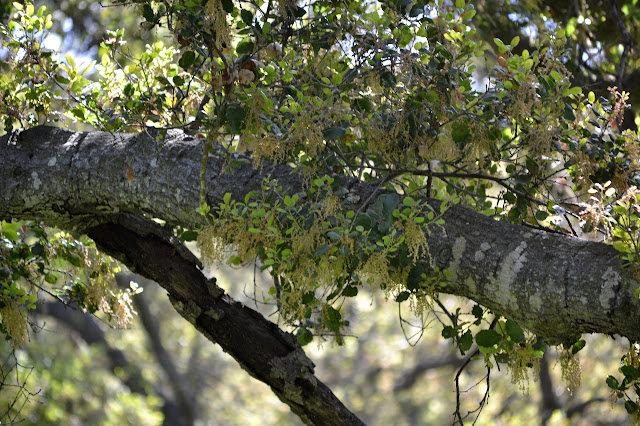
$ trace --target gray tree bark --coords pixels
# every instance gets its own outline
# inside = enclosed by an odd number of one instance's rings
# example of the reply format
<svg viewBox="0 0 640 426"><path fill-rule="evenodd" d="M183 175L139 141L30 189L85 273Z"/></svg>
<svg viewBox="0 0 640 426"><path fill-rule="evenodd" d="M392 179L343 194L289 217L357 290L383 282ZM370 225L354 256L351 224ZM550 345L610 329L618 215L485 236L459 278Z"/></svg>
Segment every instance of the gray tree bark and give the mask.
<svg viewBox="0 0 640 426"><path fill-rule="evenodd" d="M88 233L101 246L134 270L167 288L176 307L206 335L233 355L239 348L225 345L225 339L236 340L222 324L232 320L241 338L237 345L254 350L248 359L235 357L251 374L270 384L276 393L307 421L313 421L313 413L298 409L300 394L320 394L321 382L311 375L312 366L293 340L254 312L239 306L203 277L191 255L141 216L145 214L166 220L168 224L194 228L204 225L204 220L195 210L199 205L199 171L203 142L177 131L170 131L161 144L147 134L78 133L50 127L38 127L0 138L0 219L33 219L49 225ZM428 237L430 258L422 259L426 270L434 265L451 271L440 291L469 298L491 309L494 313L511 318L553 343L570 341L582 333L620 334L634 341L640 340L640 286L634 269L623 265L614 249L609 246L496 221L462 206L451 206L443 217L445 225L431 227ZM229 170L227 159L210 153L207 172L207 203L213 206L220 204L226 191L238 200L251 191L259 191L264 178L276 179L289 194L302 191L302 179L287 166L267 163L257 170L245 156L236 158L245 164ZM350 190L343 203L345 208L356 210L384 193L371 185L342 177L342 184ZM154 256L160 259L183 258L168 271L154 261ZM171 254L152 247L143 248L152 240L171 248ZM253 337L264 333L274 340L267 343ZM271 366L271 371L259 372L258 365ZM127 180L128 167L136 176ZM438 211L439 201L428 200Z"/></svg>

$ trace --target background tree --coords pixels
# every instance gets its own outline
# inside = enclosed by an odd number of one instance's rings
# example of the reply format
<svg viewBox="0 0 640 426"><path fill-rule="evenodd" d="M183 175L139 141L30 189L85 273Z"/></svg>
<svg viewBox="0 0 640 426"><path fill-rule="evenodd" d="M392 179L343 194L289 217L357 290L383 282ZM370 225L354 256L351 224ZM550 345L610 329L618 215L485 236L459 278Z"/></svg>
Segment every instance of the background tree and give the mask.
<svg viewBox="0 0 640 426"><path fill-rule="evenodd" d="M355 418L313 375L313 367L300 348L315 336L331 336L340 344L350 324L345 317L347 302L369 285L410 308L417 318L430 314L443 324L442 336L451 339L463 354L483 354L488 370L502 362L521 383L542 356L544 344L562 345L563 374L572 387L578 383L576 354L584 345L579 333L621 334L632 342L621 369L624 381L611 376L606 382L631 414L636 413L638 310L636 200L637 134L618 132L628 96L611 87L609 99L570 85L566 30L556 27L542 33L534 13L529 21L530 49L516 50L521 37L493 41L498 65L483 89L472 76L478 60L489 49L473 27L474 8L463 4L423 4L243 3L209 1L204 3L140 2L144 32L168 28L180 50L155 41L137 58L124 49L124 31L112 31L104 42L97 84L87 80L70 55L64 64L41 47L45 30L53 25L42 9L18 6L17 18L3 28L12 75L2 78L5 129L69 117L112 133L77 134L46 128L6 136L3 147L5 207L0 217L32 219L90 235L102 250L164 286L177 310L273 390L303 421L355 422ZM93 248L89 240L62 234L53 237L38 225L4 222L6 282L2 324L16 346L28 337L20 309L34 304L34 290L64 282L52 295L95 312L99 307L123 325L130 315L130 290L109 291L106 280L115 266ZM275 301L282 323L296 333L296 340L230 300L216 284L199 273L200 263L176 241L196 238L205 261L241 264L255 260L275 278L268 297ZM479 302L467 311L448 309L439 298L439 292L465 296ZM560 235L563 222L571 234L589 234L612 243L615 249ZM78 269L68 274L53 262L56 257ZM625 40L619 61L623 70L631 49ZM164 229L139 216L144 213L163 220ZM465 415L458 402L455 419L462 422ZM582 67L607 63L583 61ZM169 181L177 194L166 194ZM169 131L177 127L194 136ZM134 136L114 132L138 130ZM545 229L542 234L523 226ZM247 348L247 335L256 347ZM612 12L615 23L625 22Z"/></svg>

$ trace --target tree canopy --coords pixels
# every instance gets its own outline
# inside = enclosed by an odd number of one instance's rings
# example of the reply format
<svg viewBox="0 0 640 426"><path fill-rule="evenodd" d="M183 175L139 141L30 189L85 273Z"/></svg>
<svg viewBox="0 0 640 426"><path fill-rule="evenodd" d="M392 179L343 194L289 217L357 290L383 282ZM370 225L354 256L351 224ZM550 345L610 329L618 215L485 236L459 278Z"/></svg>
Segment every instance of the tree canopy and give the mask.
<svg viewBox="0 0 640 426"><path fill-rule="evenodd" d="M124 266L162 285L177 311L238 361L252 376L264 382L306 423L357 424L358 420L317 376L302 347L319 338L342 344L351 327L345 312L352 298L379 291L428 323L432 317L459 352L492 368L504 365L520 384L538 366L546 348L557 345L568 387L580 384L577 355L585 346L584 333L615 335L628 339L629 350L617 371L602 379L637 422L640 384L639 193L638 123L629 104L634 98L640 12L633 2L577 2L573 10L557 4L447 1L164 1L113 1L118 10L133 9L141 16L136 35L115 28L86 42L98 48L97 62L82 65L71 53L63 56L46 47L46 37L56 24L45 8L15 2L0 30L3 42L0 114L6 134L0 141L0 207L1 330L18 349L29 342L26 314L45 295L92 312L103 311L120 327L129 322L137 288L114 288L109 281ZM279 326L231 299L215 280L202 275L203 264L255 264L273 280L262 301L277 306ZM443 293L474 301L451 311L440 300ZM453 422L466 420L458 400ZM129 49L129 37L149 44ZM197 257L185 247L195 241Z"/></svg>

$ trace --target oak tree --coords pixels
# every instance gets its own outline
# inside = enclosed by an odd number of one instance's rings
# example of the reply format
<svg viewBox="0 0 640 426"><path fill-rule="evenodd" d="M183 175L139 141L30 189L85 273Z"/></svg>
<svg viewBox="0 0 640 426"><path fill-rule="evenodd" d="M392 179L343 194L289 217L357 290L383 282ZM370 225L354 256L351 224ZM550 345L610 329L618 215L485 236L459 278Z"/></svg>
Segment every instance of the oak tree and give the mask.
<svg viewBox="0 0 640 426"><path fill-rule="evenodd" d="M349 328L344 305L370 288L421 315L436 315L442 323L442 335L466 355L492 368L503 364L519 382L538 364L546 347L558 346L569 387L579 384L577 354L584 346L583 333L598 333L626 337L630 345L619 370L603 380L631 415L638 416L640 316L638 199L638 136L627 112L626 65L635 60L628 40L638 21L636 9L612 6L610 19L622 29L618 54L596 45L578 55L569 47L582 42L570 18L527 20L512 38L485 38L498 29L471 4L427 1L252 1L210 0L179 2L168 0L125 2L141 14L140 32L161 35L137 56L127 49L124 30L113 29L100 44L100 63L80 66L70 54L63 58L42 46L53 20L44 7L15 3L7 24L0 25L4 49L0 112L6 133L0 140L0 218L2 222L0 261L2 331L16 348L29 343L25 313L46 295L93 312L103 310L121 327L129 321L135 289L117 290L109 282L121 264L163 286L176 310L208 338L234 357L249 374L262 381L307 424L360 424L358 419L317 376L302 347L318 336L342 343ZM280 326L235 301L202 268L217 261L238 265L254 262L274 278L267 298L278 306ZM578 87L580 66L606 69L606 59L584 59L584 55L616 56L621 68L605 91ZM438 297L448 293L474 301L469 311L447 310ZM465 417L458 404L453 420L462 423ZM198 257L185 247L196 240Z"/></svg>

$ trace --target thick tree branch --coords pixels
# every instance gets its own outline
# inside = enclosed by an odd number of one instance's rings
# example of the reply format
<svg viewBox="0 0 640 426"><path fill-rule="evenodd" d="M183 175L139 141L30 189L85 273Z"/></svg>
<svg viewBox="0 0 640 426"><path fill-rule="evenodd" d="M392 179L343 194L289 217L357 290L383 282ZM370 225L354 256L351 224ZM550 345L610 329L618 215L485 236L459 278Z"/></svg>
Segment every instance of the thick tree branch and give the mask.
<svg viewBox="0 0 640 426"><path fill-rule="evenodd" d="M297 415L307 424L348 425L363 424L335 396L328 387L314 376L314 364L306 356L293 335L284 332L256 312L234 301L217 286L214 279L208 279L200 272L198 260L175 240L169 231L152 221L141 216L117 215L109 222L86 230L103 251L122 261L134 271L157 282L169 293L170 300L178 312L189 321L204 335L213 342L218 344L238 362L250 375L269 385L274 392Z"/></svg>
<svg viewBox="0 0 640 426"><path fill-rule="evenodd" d="M428 232L429 254L425 254L423 261L426 268L437 266L452 271L441 291L470 298L520 323L554 343L569 340L581 333L619 334L633 340L640 340L637 319L640 313L639 286L636 276L623 267L614 249L605 245L537 231L493 220L461 206L453 206L444 215L444 227L433 226ZM7 136L0 138L0 219L19 218L41 220L48 224L84 231L112 220L113 215L121 213L148 214L185 227L200 227L205 220L194 211L199 205L199 169L202 142L179 132L170 132L161 145L142 134L77 133L48 127L37 127L23 132L13 140ZM248 158L245 165L229 170L227 159L212 154L207 171L207 202L213 206L220 204L225 193L230 192L234 199L242 199L249 191L260 190L263 178L277 179L281 187L290 193L302 191L303 179L286 166L267 163L259 170L252 167ZM342 183L349 191L342 205L356 212L377 188L342 176ZM175 300L187 301L196 295L191 291L176 289ZM131 181L125 177L129 165L137 176ZM151 262L137 255L138 262ZM432 204L437 210L440 204L433 199Z"/></svg>

